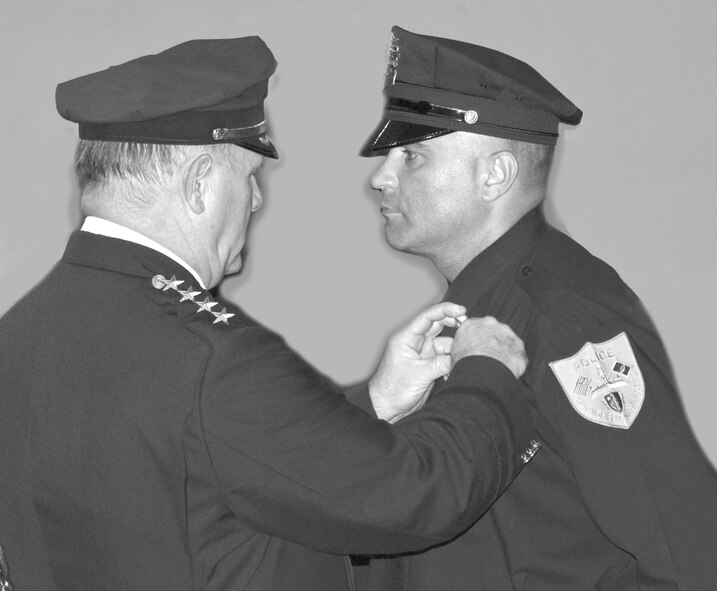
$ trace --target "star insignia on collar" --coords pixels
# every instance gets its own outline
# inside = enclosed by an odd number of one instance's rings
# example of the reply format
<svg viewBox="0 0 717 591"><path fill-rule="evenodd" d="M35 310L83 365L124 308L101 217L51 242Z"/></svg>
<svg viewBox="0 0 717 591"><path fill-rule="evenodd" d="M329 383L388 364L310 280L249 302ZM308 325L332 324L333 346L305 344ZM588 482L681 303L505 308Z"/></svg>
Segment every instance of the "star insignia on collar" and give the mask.
<svg viewBox="0 0 717 591"><path fill-rule="evenodd" d="M178 290L182 297L181 296L180 302L183 302L187 300L194 302L194 297L201 294L201 291L192 291L192 285L186 291Z"/></svg>
<svg viewBox="0 0 717 591"><path fill-rule="evenodd" d="M221 322L228 324L227 320L235 315L234 313L228 313L225 307L219 312L211 312L215 317L214 324Z"/></svg>
<svg viewBox="0 0 717 591"><path fill-rule="evenodd" d="M166 279L163 275L157 274L152 279L152 284L156 289L160 289L163 291L167 291L171 289L178 291L178 287L185 281L181 280L178 280L174 274L170 279Z"/></svg>
<svg viewBox="0 0 717 591"><path fill-rule="evenodd" d="M181 280L176 280L176 276L172 275L172 277L168 280L166 280L166 285L163 289L163 291L166 291L170 289L177 290L178 292L178 287L185 281Z"/></svg>
<svg viewBox="0 0 717 591"><path fill-rule="evenodd" d="M210 311L213 306L217 305L217 302L211 300L208 295L203 301L195 302L199 307L197 313L204 311Z"/></svg>

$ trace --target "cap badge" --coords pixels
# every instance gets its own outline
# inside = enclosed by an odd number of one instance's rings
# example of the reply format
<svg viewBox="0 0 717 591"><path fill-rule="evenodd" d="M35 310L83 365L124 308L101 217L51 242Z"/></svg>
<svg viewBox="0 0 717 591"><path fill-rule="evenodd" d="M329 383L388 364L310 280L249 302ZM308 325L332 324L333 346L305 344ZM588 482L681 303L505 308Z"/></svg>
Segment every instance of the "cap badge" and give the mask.
<svg viewBox="0 0 717 591"><path fill-rule="evenodd" d="M400 49L398 37L392 32L386 58L386 68L384 74L384 86L393 85L395 83L400 55Z"/></svg>
<svg viewBox="0 0 717 591"><path fill-rule="evenodd" d="M8 569L3 550L0 544L0 591L12 591L13 588L8 577Z"/></svg>
<svg viewBox="0 0 717 591"><path fill-rule="evenodd" d="M588 342L572 357L556 361L549 364L573 407L579 414L589 421L614 428L629 429L640 411L645 397L645 384L627 336L624 332L608 341L597 344Z"/></svg>

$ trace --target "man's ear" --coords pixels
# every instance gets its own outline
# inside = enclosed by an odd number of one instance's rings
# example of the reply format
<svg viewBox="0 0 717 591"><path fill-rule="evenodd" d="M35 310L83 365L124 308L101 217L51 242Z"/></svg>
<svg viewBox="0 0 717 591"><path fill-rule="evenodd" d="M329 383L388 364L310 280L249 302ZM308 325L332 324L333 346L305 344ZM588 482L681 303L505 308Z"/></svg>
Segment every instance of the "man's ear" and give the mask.
<svg viewBox="0 0 717 591"><path fill-rule="evenodd" d="M508 192L517 177L519 168L517 157L510 151L506 150L491 154L487 160L489 167L487 173L487 177L482 192L484 201L494 201L503 195Z"/></svg>
<svg viewBox="0 0 717 591"><path fill-rule="evenodd" d="M213 160L209 154L203 153L197 157L187 166L183 181L184 199L190 209L196 214L200 214L205 210L208 191L208 179L213 164Z"/></svg>

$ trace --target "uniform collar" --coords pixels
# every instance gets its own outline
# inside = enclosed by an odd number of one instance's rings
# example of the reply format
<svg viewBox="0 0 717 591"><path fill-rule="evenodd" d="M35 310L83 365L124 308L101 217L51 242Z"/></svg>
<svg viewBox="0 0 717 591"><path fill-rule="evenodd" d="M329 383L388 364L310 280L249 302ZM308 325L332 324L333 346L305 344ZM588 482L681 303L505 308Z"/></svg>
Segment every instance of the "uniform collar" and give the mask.
<svg viewBox="0 0 717 591"><path fill-rule="evenodd" d="M104 270L150 279L158 275L168 279L179 279L188 283L193 281L192 276L188 269L175 260L156 250L134 242L84 231L76 231L71 235L62 258L63 263Z"/></svg>
<svg viewBox="0 0 717 591"><path fill-rule="evenodd" d="M463 305L470 310L473 306L501 276L501 272L509 265L530 250L537 239L548 228L540 205L529 212L504 234L472 260L458 275L450 285L444 297L444 301L449 301Z"/></svg>
<svg viewBox="0 0 717 591"><path fill-rule="evenodd" d="M191 273L202 288L206 290L206 287L199 275L189 264L180 257L162 245L138 232L124 226L99 217L91 216L87 216L82 226L81 231L132 242L146 247L161 253L170 258L178 263Z"/></svg>

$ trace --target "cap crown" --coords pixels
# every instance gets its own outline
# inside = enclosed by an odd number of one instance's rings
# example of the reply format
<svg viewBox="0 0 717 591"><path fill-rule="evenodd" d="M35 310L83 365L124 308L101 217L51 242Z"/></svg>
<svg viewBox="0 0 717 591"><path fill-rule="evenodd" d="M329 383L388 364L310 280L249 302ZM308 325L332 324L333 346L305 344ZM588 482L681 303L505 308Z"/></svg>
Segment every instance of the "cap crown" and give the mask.
<svg viewBox="0 0 717 591"><path fill-rule="evenodd" d="M495 50L455 40L418 34L393 26L385 75L384 94L387 98L382 121L361 150L364 155L423 140L454 131L462 131L522 141L552 145L558 140L558 123L577 124L583 115L577 107L532 67L517 59Z"/></svg>
<svg viewBox="0 0 717 591"><path fill-rule="evenodd" d="M531 66L504 53L488 48L460 41L412 33L399 27L392 27L392 34L397 43L398 51L395 68L396 74L394 83L412 84L507 103L518 108L547 111L564 123L578 124L583 113L577 107ZM393 85L388 83L387 88Z"/></svg>
<svg viewBox="0 0 717 591"><path fill-rule="evenodd" d="M265 134L263 102L267 95L268 80L275 70L277 63L271 51L258 36L230 39L191 40L157 54L149 55L59 84L56 91L56 105L61 116L80 125L80 137L97 140L192 144L235 143L271 156L277 154Z"/></svg>

